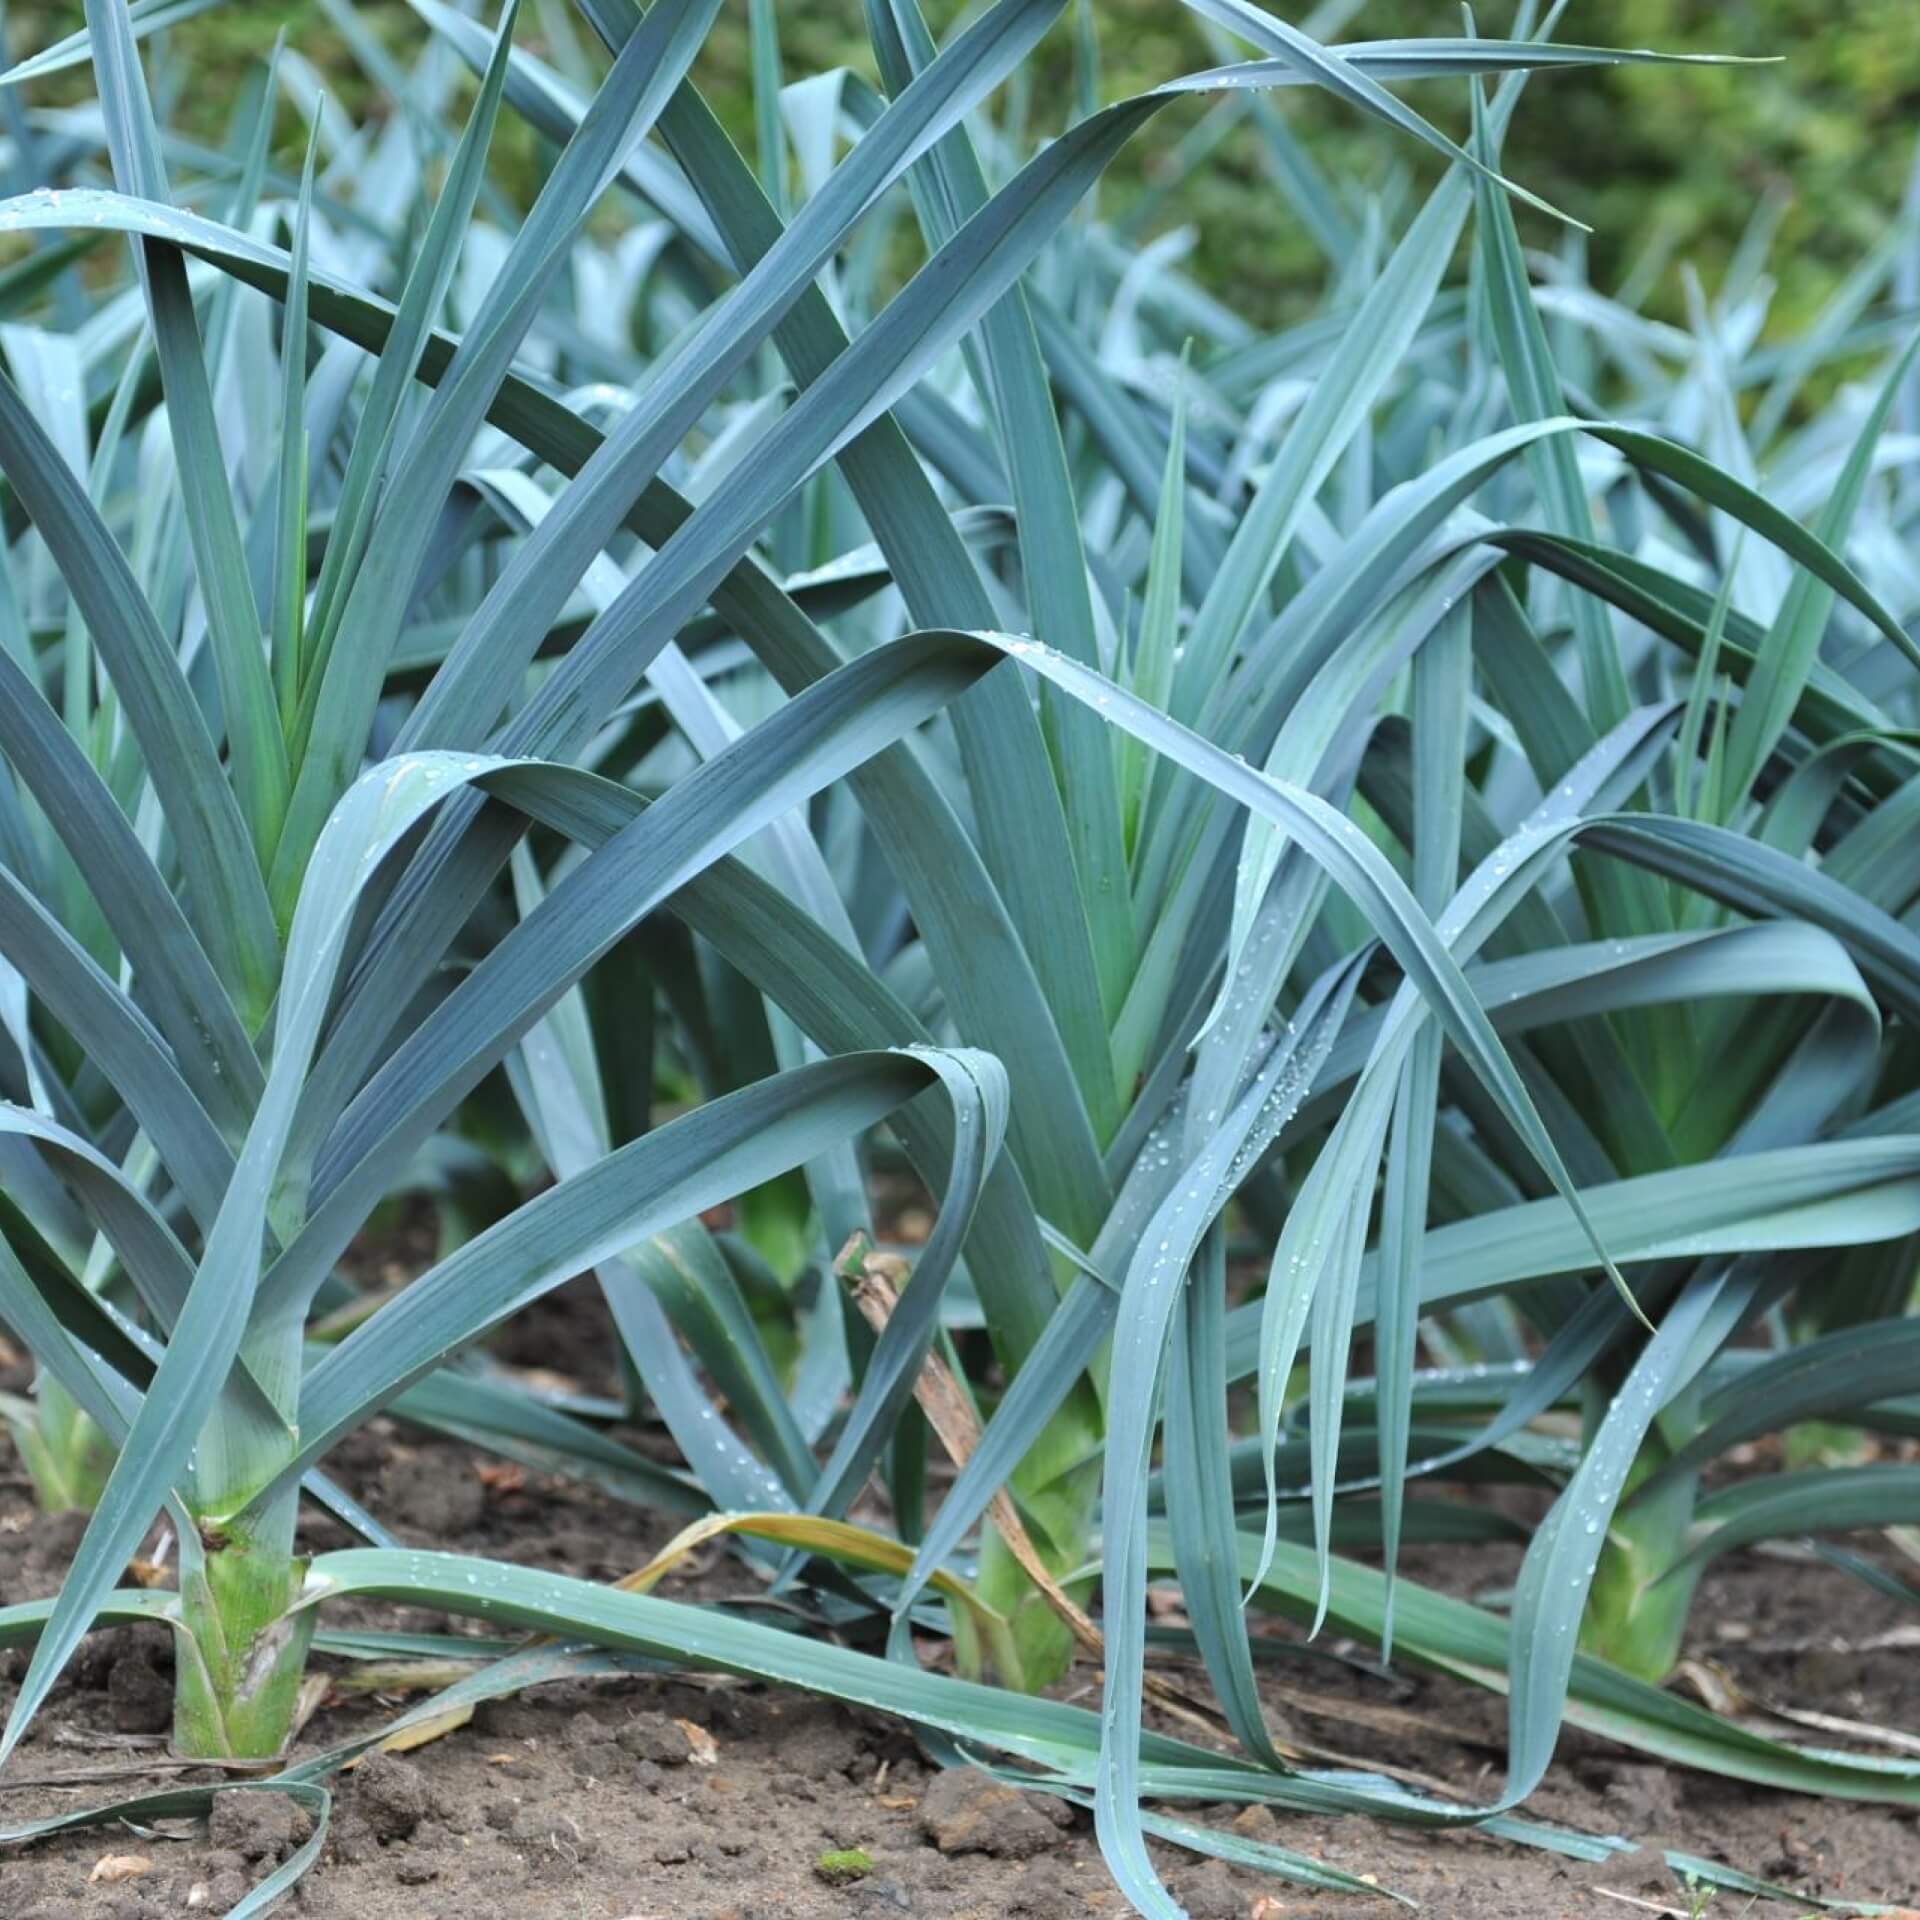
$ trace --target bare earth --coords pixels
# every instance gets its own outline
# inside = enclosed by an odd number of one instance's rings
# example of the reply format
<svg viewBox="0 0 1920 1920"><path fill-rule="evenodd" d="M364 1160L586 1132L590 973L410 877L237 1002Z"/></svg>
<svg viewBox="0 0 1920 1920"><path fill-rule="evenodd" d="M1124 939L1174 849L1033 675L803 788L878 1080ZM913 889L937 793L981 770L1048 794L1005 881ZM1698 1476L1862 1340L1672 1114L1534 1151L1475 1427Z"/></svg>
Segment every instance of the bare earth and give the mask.
<svg viewBox="0 0 1920 1920"><path fill-rule="evenodd" d="M482 1707L470 1725L404 1758L373 1761L343 1781L327 1852L286 1910L324 1920L774 1920L906 1914L955 1920L1124 1914L1081 1812L970 1776L940 1776L896 1725L753 1684L696 1678L564 1684ZM1528 1812L1541 1819L1643 1842L1642 1852L1595 1867L1470 1835L1434 1837L1356 1821L1241 1813L1242 1829L1376 1881L1448 1920L1533 1920L1687 1910L1687 1895L1659 1858L1662 1846L1716 1858L1814 1897L1920 1903L1920 1824L1915 1815L1778 1794L1666 1769L1576 1731ZM1900 1639L1915 1615L1837 1575L1739 1556L1703 1589L1694 1653L1759 1700L1920 1729L1920 1661ZM668 1532L654 1519L563 1483L477 1473L481 1456L381 1423L328 1463L406 1538L607 1579L641 1565ZM274 1796L223 1800L211 1831L92 1831L0 1856L0 1920L134 1920L223 1911L295 1844L300 1817ZM1272 1721L1298 1739L1442 1780L1467 1797L1488 1794L1503 1766L1503 1703L1460 1684L1407 1671L1382 1677L1326 1647L1270 1663ZM162 1755L170 1689L164 1634L140 1628L95 1637L0 1781L0 1824L207 1776L142 1772ZM1271 1919L1318 1915L1374 1920L1403 1910L1387 1900L1314 1893L1164 1849L1161 1869L1196 1920ZM74 1541L75 1521L36 1515L10 1454L0 1451L0 1604L51 1591ZM749 1591L748 1576L716 1554L661 1591L710 1598ZM345 1699L321 1708L302 1746L333 1746L379 1709ZM359 1615L362 1623L444 1631L446 1619L391 1609ZM834 1881L820 1856L856 1848L871 1858L862 1878ZM1511 1576L1512 1555L1466 1555L1473 1578L1493 1586ZM150 1863L123 1879L88 1879L107 1854ZM1457 1554L1407 1567L1415 1578L1462 1577ZM1068 1697L1093 1698L1095 1673L1081 1668L1062 1687ZM313 1547L347 1544L332 1522L315 1517ZM21 1656L0 1656L0 1700L10 1697ZM1721 1893L1710 1915L1746 1912L1746 1896ZM1225 1826L1239 1810L1222 1806L1198 1816Z"/></svg>

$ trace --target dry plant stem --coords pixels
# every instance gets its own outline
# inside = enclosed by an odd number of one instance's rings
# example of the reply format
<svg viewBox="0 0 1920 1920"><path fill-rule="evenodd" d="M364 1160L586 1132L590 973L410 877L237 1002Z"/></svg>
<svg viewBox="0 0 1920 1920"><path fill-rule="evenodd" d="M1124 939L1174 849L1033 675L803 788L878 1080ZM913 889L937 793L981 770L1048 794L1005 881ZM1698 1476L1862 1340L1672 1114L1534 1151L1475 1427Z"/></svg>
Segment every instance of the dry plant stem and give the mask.
<svg viewBox="0 0 1920 1920"><path fill-rule="evenodd" d="M1769 1733L1803 1727L1857 1744L1882 1747L1905 1755L1920 1755L1920 1735L1810 1709L1797 1708L1750 1692L1715 1664L1688 1659L1675 1668L1674 1681L1683 1681L1711 1711ZM1881 1644L1905 1644L1904 1638L1888 1635L1848 1644L1846 1651L1860 1652Z"/></svg>
<svg viewBox="0 0 1920 1920"><path fill-rule="evenodd" d="M1082 1649L1096 1660L1104 1660L1106 1643L1099 1628L1049 1573L1005 1488L994 1494L987 1510L1015 1559ZM972 1409L940 1354L929 1350L915 1386L915 1398L956 1468L964 1468L978 1444L980 1431ZM858 1310L877 1334L884 1331L898 1303L900 1285L911 1275L908 1263L896 1256L868 1250L862 1234L851 1237L836 1263ZM1167 1713L1216 1737L1225 1737L1224 1722L1163 1678L1149 1672L1144 1683L1148 1696ZM1277 1745L1288 1758L1306 1758L1309 1750Z"/></svg>
<svg viewBox="0 0 1920 1920"><path fill-rule="evenodd" d="M1009 1494L1002 1488L993 1495L988 1511L1019 1564L1084 1651L1103 1658L1104 1644L1099 1628L1055 1581L1028 1535ZM978 1444L980 1430L967 1400L940 1354L929 1350L915 1387L915 1398L956 1468L964 1467ZM910 1277L911 1266L898 1256L867 1250L863 1235L854 1235L842 1251L837 1268L848 1281L855 1306L876 1334L883 1332L897 1306L900 1286Z"/></svg>
<svg viewBox="0 0 1920 1920"><path fill-rule="evenodd" d="M1106 1644L1099 1628L1058 1585L1044 1565L1005 1490L996 1493L988 1510L1018 1562L1085 1651L1103 1661ZM979 1429L970 1406L942 1356L930 1350L916 1385L916 1400L957 1468L963 1468L979 1442ZM899 1284L911 1271L900 1257L864 1250L864 1236L855 1235L843 1250L836 1268L848 1281L855 1304L876 1333L883 1330L899 1300ZM1358 1707L1293 1689L1277 1694L1302 1711L1365 1721L1397 1731L1433 1731L1414 1717L1393 1709ZM1147 1696L1166 1713L1217 1738L1228 1737L1223 1720L1160 1675L1149 1671L1142 1682ZM1288 1760L1359 1764L1339 1750L1274 1738L1275 1750ZM1371 1761L1366 1765L1449 1799L1454 1791L1444 1782L1416 1771Z"/></svg>

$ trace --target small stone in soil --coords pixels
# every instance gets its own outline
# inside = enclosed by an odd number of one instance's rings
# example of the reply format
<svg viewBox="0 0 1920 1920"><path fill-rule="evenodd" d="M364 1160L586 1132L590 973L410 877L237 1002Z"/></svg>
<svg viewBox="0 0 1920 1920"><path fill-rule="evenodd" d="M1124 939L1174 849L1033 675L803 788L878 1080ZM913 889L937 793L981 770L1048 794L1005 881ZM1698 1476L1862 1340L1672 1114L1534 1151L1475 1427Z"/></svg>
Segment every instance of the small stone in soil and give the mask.
<svg viewBox="0 0 1920 1920"><path fill-rule="evenodd" d="M229 1869L213 1876L210 1881L203 1883L206 1887L206 1896L200 1911L217 1915L225 1914L244 1900L252 1888L245 1874L234 1869Z"/></svg>
<svg viewBox="0 0 1920 1920"><path fill-rule="evenodd" d="M209 1820L208 1836L211 1846L232 1851L247 1861L280 1860L286 1857L304 1835L307 1819L288 1798L276 1793L231 1790L214 1794Z"/></svg>
<svg viewBox="0 0 1920 1920"><path fill-rule="evenodd" d="M1255 1803L1242 1808L1232 1819L1231 1826L1234 1833L1242 1838L1265 1843L1277 1843L1281 1836L1280 1823L1270 1807L1262 1803Z"/></svg>
<svg viewBox="0 0 1920 1920"><path fill-rule="evenodd" d="M569 1755L569 1765L574 1775L595 1780L609 1780L624 1776L628 1772L630 1761L622 1749L612 1742L604 1740L596 1744L574 1748Z"/></svg>
<svg viewBox="0 0 1920 1920"><path fill-rule="evenodd" d="M918 1809L919 1826L942 1854L980 1853L1003 1859L1028 1859L1055 1846L1061 1839L1060 1824L1046 1803L1052 1798L1009 1787L978 1769L958 1768L941 1773L928 1786ZM1066 1813L1065 1804L1056 1801L1051 1804Z"/></svg>
<svg viewBox="0 0 1920 1920"><path fill-rule="evenodd" d="M912 1910L912 1899L907 1890L894 1880L867 1879L850 1889L849 1902L852 1911L859 1914L884 1916Z"/></svg>
<svg viewBox="0 0 1920 1920"><path fill-rule="evenodd" d="M1082 1888L1076 1885L1075 1877L1053 1860L1038 1860L1028 1866L1009 1898L1008 1912L1020 1920L1058 1920L1083 1909Z"/></svg>
<svg viewBox="0 0 1920 1920"><path fill-rule="evenodd" d="M416 1765L395 1756L377 1751L367 1754L355 1771L355 1796L358 1807L378 1841L385 1843L409 1838L428 1812L429 1798L423 1777Z"/></svg>
<svg viewBox="0 0 1920 1920"><path fill-rule="evenodd" d="M1227 1868L1219 1861L1211 1861L1179 1877L1174 1889L1192 1920L1242 1920L1249 1903Z"/></svg>
<svg viewBox="0 0 1920 1920"><path fill-rule="evenodd" d="M663 1714L643 1713L629 1720L619 1728L615 1737L620 1748L636 1759L662 1766L686 1765L692 1755L692 1744L687 1735L674 1720Z"/></svg>
<svg viewBox="0 0 1920 1920"><path fill-rule="evenodd" d="M106 1920L161 1920L164 1909L141 1893L127 1890L113 1900L106 1909Z"/></svg>
<svg viewBox="0 0 1920 1920"><path fill-rule="evenodd" d="M365 1863L379 1854L379 1846L366 1819L352 1799L344 1799L337 1809L329 1831L329 1853L335 1863L348 1866Z"/></svg>

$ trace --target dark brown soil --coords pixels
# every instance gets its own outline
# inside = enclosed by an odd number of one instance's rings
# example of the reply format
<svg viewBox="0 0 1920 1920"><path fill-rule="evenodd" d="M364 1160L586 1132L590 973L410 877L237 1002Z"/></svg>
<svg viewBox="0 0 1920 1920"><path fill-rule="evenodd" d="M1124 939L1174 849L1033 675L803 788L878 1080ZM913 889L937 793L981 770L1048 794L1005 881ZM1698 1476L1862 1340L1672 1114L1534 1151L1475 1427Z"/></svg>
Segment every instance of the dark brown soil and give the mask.
<svg viewBox="0 0 1920 1920"><path fill-rule="evenodd" d="M286 1910L336 1920L817 1920L838 1918L1124 1915L1084 1816L1060 1803L1005 1795L982 1776L941 1776L895 1725L757 1685L692 1677L561 1684L481 1708L471 1724L405 1757L371 1760L343 1780L327 1852ZM1920 1899L1920 1825L1912 1815L1776 1794L1664 1769L1599 1739L1571 1732L1529 1815L1643 1843L1641 1853L1591 1867L1472 1834L1436 1837L1360 1822L1204 1808L1199 1815L1368 1876L1449 1920L1540 1920L1688 1909L1659 1849L1678 1847L1828 1898L1908 1904ZM1767 1703L1920 1728L1912 1614L1839 1575L1747 1557L1730 1560L1701 1592L1695 1655ZM645 1562L673 1526L587 1490L501 1470L482 1456L380 1422L328 1462L403 1538L609 1579ZM0 1856L0 1920L140 1920L225 1909L300 1839L301 1817L275 1797L234 1795L217 1803L212 1827L143 1835L97 1829ZM82 1652L0 1784L0 1825L202 1776L144 1772L161 1756L170 1694L164 1634L143 1628L98 1636ZM1361 1763L1409 1769L1484 1796L1503 1766L1504 1703L1448 1681L1314 1657L1267 1664L1276 1727ZM1298 1920L1310 1914L1376 1920L1401 1910L1383 1899L1315 1894L1166 1849L1162 1870L1196 1920ZM0 1450L0 1603L52 1591L78 1531L71 1517L41 1517ZM1484 1552L1409 1563L1415 1578L1504 1582L1515 1557ZM321 1708L302 1745L330 1747L389 1709L343 1698ZM661 1589L706 1598L747 1591L749 1577L716 1553ZM446 1631L445 1618L388 1609L360 1621ZM108 1855L150 1862L127 1879L88 1881ZM346 1544L334 1522L314 1516L314 1548ZM1708 1913L1743 1914L1747 1897L1721 1893ZM872 1863L835 1870L821 1856L856 1850ZM1064 1691L1089 1699L1097 1676L1081 1668ZM19 1656L0 1656L0 1679L17 1678Z"/></svg>

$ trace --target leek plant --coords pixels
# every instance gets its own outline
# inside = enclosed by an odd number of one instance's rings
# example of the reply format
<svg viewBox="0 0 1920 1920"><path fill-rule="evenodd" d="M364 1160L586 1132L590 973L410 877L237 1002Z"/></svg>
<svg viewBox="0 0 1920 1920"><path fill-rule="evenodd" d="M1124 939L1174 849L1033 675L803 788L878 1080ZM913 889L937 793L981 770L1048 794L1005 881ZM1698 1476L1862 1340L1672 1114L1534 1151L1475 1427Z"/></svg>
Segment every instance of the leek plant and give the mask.
<svg viewBox="0 0 1920 1920"><path fill-rule="evenodd" d="M38 1377L30 1400L11 1395L0 1396L0 1413L24 1465L37 1502L47 1511L90 1511L111 1467L114 1451L106 1434L61 1386L55 1376Z"/></svg>
<svg viewBox="0 0 1920 1920"><path fill-rule="evenodd" d="M290 47L218 156L161 131L138 44L195 7L89 0L87 29L4 78L92 62L97 113L14 121L20 162L47 185L0 203L0 231L30 238L4 334L0 920L7 1041L0 1311L67 1404L117 1451L61 1593L0 1610L0 1639L35 1646L0 1752L12 1748L90 1627L157 1617L175 1630L181 1753L246 1763L320 1812L346 1748L286 1764L315 1654L388 1657L397 1642L328 1629L329 1599L384 1596L512 1632L403 1725L550 1677L665 1661L748 1673L901 1714L930 1744L1092 1803L1115 1878L1143 1914L1172 1914L1146 1834L1328 1886L1341 1875L1178 1813L1223 1797L1513 1833L1564 1721L1741 1780L1914 1804L1912 1767L1774 1742L1663 1692L1701 1565L1731 1547L1913 1519L1914 1470L1873 1464L1720 1485L1712 1463L1777 1424L1913 1430L1920 1145L1907 1030L1917 1005L1909 361L1889 311L1912 247L1889 242L1804 342L1762 346L1764 233L1684 330L1523 251L1500 139L1533 76L1637 55L1556 44L1527 9L1509 37L1330 43L1245 0L1192 0L1222 64L1106 104L1084 10L1081 99L1048 126L1015 83L1066 0L995 0L939 44L913 0L866 0L874 75L783 76L776 8L750 8L756 162L735 151L692 78L721 0L584 0L547 61L442 0L423 0L410 64L326 8L394 114L356 129ZM679 1546L618 1589L397 1545L325 1475L327 1451L383 1409L690 1518ZM1448 1803L1291 1757L1262 1717L1246 1609L1277 1608L1511 1695L1509 1779L1487 1804ZM1323 310L1263 337L1090 203L1106 162L1165 109L1186 107L1185 164L1245 119L1329 261ZM392 1296L359 1292L340 1259L390 1194L444 1190L497 1127L502 1085L517 1117L507 1160L551 1177ZM488 1366L480 1342L545 1291L592 1272L636 1383L631 1404L553 1407ZM1511 1536L1490 1508L1418 1498L1422 1483L1511 1481L1552 1492L1506 1617L1395 1576L1403 1542ZM1285 90L1318 85L1445 163L1425 200L1330 183L1286 129ZM1145 1732L1148 1579L1174 1575L1235 1756ZM883 1161L938 1199L932 1231L872 1327L838 1284ZM675 1552L719 1536L781 1590L766 1616L708 1613L646 1592ZM486 166L499 120L527 122L553 156L524 215ZM179 1562L174 1592L114 1586L162 1512ZM1100 1714L1044 1698L1077 1639L1105 1662ZM663 1423L684 1465L662 1470L606 1431L623 1412ZM296 1536L305 1493L369 1543L309 1557ZM1420 78L1465 95L1458 141L1391 90ZM906 1625L946 1625L960 1675L920 1667ZM281 95L307 123L304 162L275 166ZM191 1810L191 1789L55 1822ZM107 287L77 264L117 240L132 275ZM929 1513L930 1429L961 1470ZM893 1530L846 1518L878 1476ZM251 1896L257 1912L312 1859L319 1837Z"/></svg>

